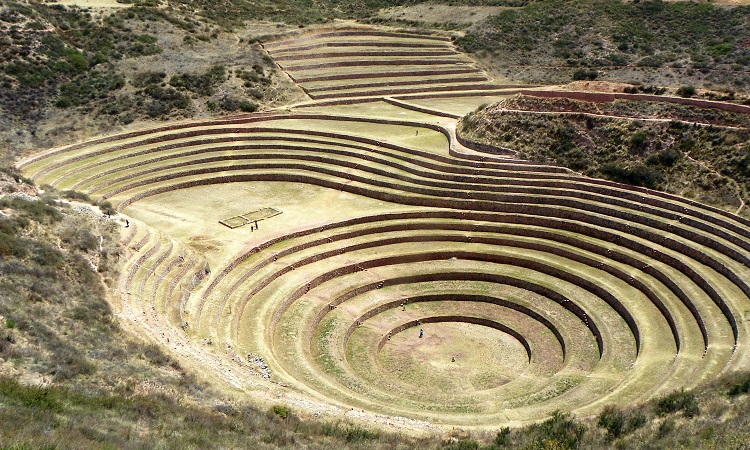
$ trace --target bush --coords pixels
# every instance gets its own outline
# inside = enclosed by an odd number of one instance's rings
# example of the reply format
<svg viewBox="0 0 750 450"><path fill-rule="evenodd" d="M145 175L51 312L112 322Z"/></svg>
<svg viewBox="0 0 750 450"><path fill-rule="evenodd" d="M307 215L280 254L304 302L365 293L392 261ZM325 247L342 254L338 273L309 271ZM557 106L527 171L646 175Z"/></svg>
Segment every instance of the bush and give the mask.
<svg viewBox="0 0 750 450"><path fill-rule="evenodd" d="M133 86L139 88L143 88L148 86L161 84L165 80L166 76L165 72L146 71L144 72L139 72L134 75L131 82Z"/></svg>
<svg viewBox="0 0 750 450"><path fill-rule="evenodd" d="M505 447L511 445L510 436L511 431L509 427L504 427L499 431L498 431L493 441L493 445L500 447Z"/></svg>
<svg viewBox="0 0 750 450"><path fill-rule="evenodd" d="M169 83L172 86L179 89L185 89L203 96L209 96L213 94L216 87L224 81L226 76L226 71L224 66L217 65L212 67L205 73L201 75L185 74L176 75L170 78Z"/></svg>
<svg viewBox="0 0 750 450"><path fill-rule="evenodd" d="M640 412L634 412L630 414L625 413L612 404L605 407L601 414L598 416L597 427L607 430L608 438L612 439L616 439L637 429L646 423L646 416Z"/></svg>
<svg viewBox="0 0 750 450"><path fill-rule="evenodd" d="M171 363L172 359L166 354L162 350L158 345L154 344L148 344L143 347L142 351L143 357L151 363L157 366L165 366Z"/></svg>
<svg viewBox="0 0 750 450"><path fill-rule="evenodd" d="M61 268L65 262L63 254L56 248L41 242L34 242L31 260L38 265L53 268Z"/></svg>
<svg viewBox="0 0 750 450"><path fill-rule="evenodd" d="M672 419L668 419L663 422L659 425L657 436L658 438L662 438L666 436L672 432L675 428L675 423Z"/></svg>
<svg viewBox="0 0 750 450"><path fill-rule="evenodd" d="M358 442L364 440L375 439L379 436L377 434L366 429L350 424L343 426L338 422L334 424L327 423L323 425L322 430L323 434L327 436L333 436L343 438L346 442L351 443Z"/></svg>
<svg viewBox="0 0 750 450"><path fill-rule="evenodd" d="M630 138L630 147L633 149L638 150L642 149L647 146L648 142L648 137L647 133L643 130L639 130L633 134Z"/></svg>
<svg viewBox="0 0 750 450"><path fill-rule="evenodd" d="M286 419L288 418L290 414L290 410L288 407L281 405L274 405L270 410L274 413L273 414L282 419Z"/></svg>
<svg viewBox="0 0 750 450"><path fill-rule="evenodd" d="M694 394L683 390L679 390L662 397L656 401L655 410L658 415L662 416L680 411L682 411L685 416L689 418L697 416L700 412L697 400Z"/></svg>
<svg viewBox="0 0 750 450"><path fill-rule="evenodd" d="M474 440L462 440L451 443L442 448L446 450L480 450L480 446L478 442Z"/></svg>
<svg viewBox="0 0 750 450"><path fill-rule="evenodd" d="M594 69L590 69L583 68L579 69L573 73L573 80L587 80L594 81L598 76L598 72Z"/></svg>
<svg viewBox="0 0 750 450"><path fill-rule="evenodd" d="M733 385L730 389L728 393L729 396L735 396L743 394L750 393L750 375L745 375L744 379L737 383Z"/></svg>
<svg viewBox="0 0 750 450"><path fill-rule="evenodd" d="M71 106L72 106L72 101L67 97L59 97L55 102L55 106L59 108L67 108Z"/></svg>
<svg viewBox="0 0 750 450"><path fill-rule="evenodd" d="M672 167L675 163L681 159L683 155L682 152L677 149L667 149L660 152L650 155L646 160L646 164L651 165L657 165L667 167Z"/></svg>
<svg viewBox="0 0 750 450"><path fill-rule="evenodd" d="M69 106L79 106L84 105L98 99L106 98L111 92L119 90L125 86L125 79L118 74L99 71L91 71L80 76L60 86L59 90L61 95L57 102L63 101L63 105L70 101Z"/></svg>
<svg viewBox="0 0 750 450"><path fill-rule="evenodd" d="M536 444L542 448L548 448L552 446L557 448L574 449L578 447L586 431L586 426L578 422L569 414L554 411L551 418L540 424L530 426L528 430L530 434L536 435L535 440Z"/></svg>
<svg viewBox="0 0 750 450"><path fill-rule="evenodd" d="M689 86L685 86L678 88L677 92L677 96L678 95L685 98L693 97L696 93L696 89L694 86L690 85Z"/></svg>
<svg viewBox="0 0 750 450"><path fill-rule="evenodd" d="M71 225L61 232L61 238L63 242L76 249L85 252L89 252L99 247L99 238L86 229L83 229L73 225Z"/></svg>
<svg viewBox="0 0 750 450"><path fill-rule="evenodd" d="M607 163L602 166L599 171L606 178L618 182L655 189L664 179L662 175L656 170L645 165L639 164L632 166L625 166L618 163Z"/></svg>
<svg viewBox="0 0 750 450"><path fill-rule="evenodd" d="M610 438L617 438L622 435L625 427L625 416L622 411L611 405L606 407L598 417L597 426L600 428L606 429Z"/></svg>
<svg viewBox="0 0 750 450"><path fill-rule="evenodd" d="M117 212L109 201L105 201L101 200L96 203L97 208L98 206L100 210L104 214L109 215L113 215L117 213Z"/></svg>
<svg viewBox="0 0 750 450"><path fill-rule="evenodd" d="M241 100L238 105L240 110L244 112L254 112L258 109L258 105L252 102L245 100Z"/></svg>
<svg viewBox="0 0 750 450"><path fill-rule="evenodd" d="M72 190L61 191L61 196L67 199L72 200L76 200L86 202L91 202L91 198L85 193Z"/></svg>

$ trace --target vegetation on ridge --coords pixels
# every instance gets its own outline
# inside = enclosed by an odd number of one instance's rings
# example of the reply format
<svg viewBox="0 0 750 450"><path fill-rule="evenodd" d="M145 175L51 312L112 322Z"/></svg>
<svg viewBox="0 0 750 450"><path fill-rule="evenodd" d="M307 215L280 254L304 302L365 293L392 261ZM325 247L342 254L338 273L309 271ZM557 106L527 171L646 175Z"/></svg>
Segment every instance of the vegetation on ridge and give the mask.
<svg viewBox="0 0 750 450"><path fill-rule="evenodd" d="M549 99L521 96L476 111L462 119L459 131L467 138L518 151L521 157L538 162L558 164L590 176L666 191L747 215L749 211L743 205L750 200L750 132L747 128L747 115L718 111L710 109L648 102L618 101L611 103L595 103L563 99Z"/></svg>
<svg viewBox="0 0 750 450"><path fill-rule="evenodd" d="M626 2L618 0L585 0L565 3L564 7L556 0L531 1L522 8L506 10L472 27L468 33L456 41L461 48L474 54L499 73L531 82L552 83L570 80L574 73L586 67L601 79L667 85L681 84L716 85L728 90L746 91L750 85L750 6L727 7L706 2L671 2L656 0ZM509 66L525 66L517 69Z"/></svg>

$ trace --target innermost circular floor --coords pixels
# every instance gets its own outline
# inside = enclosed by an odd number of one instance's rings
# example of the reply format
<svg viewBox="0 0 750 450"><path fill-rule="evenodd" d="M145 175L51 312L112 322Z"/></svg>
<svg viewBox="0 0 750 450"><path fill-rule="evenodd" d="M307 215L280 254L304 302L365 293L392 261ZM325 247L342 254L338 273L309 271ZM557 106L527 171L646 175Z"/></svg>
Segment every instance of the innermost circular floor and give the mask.
<svg viewBox="0 0 750 450"><path fill-rule="evenodd" d="M476 324L455 322L427 323L419 327L409 328L393 336L383 347L377 359L387 376L423 388L428 386L432 389L438 389L444 393L451 392L462 394L489 389L505 384L520 376L528 368L528 356L522 344L512 336L496 329ZM418 337L420 328L424 330L423 338Z"/></svg>

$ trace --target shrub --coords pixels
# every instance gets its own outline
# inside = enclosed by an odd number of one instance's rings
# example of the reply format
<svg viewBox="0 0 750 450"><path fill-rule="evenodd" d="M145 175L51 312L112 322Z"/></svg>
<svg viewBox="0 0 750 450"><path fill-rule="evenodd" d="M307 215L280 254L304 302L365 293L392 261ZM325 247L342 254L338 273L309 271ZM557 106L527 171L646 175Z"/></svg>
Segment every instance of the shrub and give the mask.
<svg viewBox="0 0 750 450"><path fill-rule="evenodd" d="M351 425L347 429L345 433L345 438L346 442L350 443L359 442L364 440L377 439L377 434L368 430L367 429Z"/></svg>
<svg viewBox="0 0 750 450"><path fill-rule="evenodd" d="M498 431L493 441L493 445L500 447L505 447L511 445L510 436L511 431L509 427L504 427Z"/></svg>
<svg viewBox="0 0 750 450"><path fill-rule="evenodd" d="M125 79L119 75L112 73L100 71L90 71L60 86L59 88L61 96L58 100L66 99L70 102L70 106L79 106L84 105L98 99L106 98L110 92L117 91L125 86Z"/></svg>
<svg viewBox="0 0 750 450"><path fill-rule="evenodd" d="M693 97L696 93L696 89L694 86L691 85L687 86L679 87L676 93L680 96L686 98Z"/></svg>
<svg viewBox="0 0 750 450"><path fill-rule="evenodd" d="M117 212L109 201L108 201L101 200L96 203L96 206L101 210L103 214L109 215L113 215L117 213Z"/></svg>
<svg viewBox="0 0 750 450"><path fill-rule="evenodd" d="M74 226L70 226L61 232L61 237L63 242L80 251L89 252L99 247L99 239L92 233L89 230L80 228Z"/></svg>
<svg viewBox="0 0 750 450"><path fill-rule="evenodd" d="M165 72L146 71L144 72L140 72L135 74L131 80L132 85L138 88L143 88L152 85L157 85L161 83L165 80L166 76Z"/></svg>
<svg viewBox="0 0 750 450"><path fill-rule="evenodd" d="M644 413L638 411L628 414L622 411L612 404L605 407L598 417L597 427L607 430L608 438L612 439L616 439L637 429L644 425L647 419Z"/></svg>
<svg viewBox="0 0 750 450"><path fill-rule="evenodd" d="M666 436L672 432L675 428L675 423L672 419L668 419L661 423L658 429L657 437L662 438Z"/></svg>
<svg viewBox="0 0 750 450"><path fill-rule="evenodd" d="M750 375L745 375L744 379L737 383L733 385L730 389L728 393L729 396L735 396L743 394L750 393Z"/></svg>
<svg viewBox="0 0 750 450"><path fill-rule="evenodd" d="M598 76L598 72L594 69L590 69L583 68L576 70L573 74L573 80L595 80Z"/></svg>
<svg viewBox="0 0 750 450"><path fill-rule="evenodd" d="M59 268L63 266L64 260L63 254L56 248L41 242L35 242L34 248L32 252L31 260L38 265L55 268Z"/></svg>
<svg viewBox="0 0 750 450"><path fill-rule="evenodd" d="M64 198L72 200L76 200L86 202L91 202L91 198L85 193L72 190L67 190L60 193Z"/></svg>
<svg viewBox="0 0 750 450"><path fill-rule="evenodd" d="M537 445L543 448L551 446L556 446L560 448L573 449L577 449L586 430L586 426L578 422L569 414L554 411L551 418L540 424L533 425L528 428L529 433L536 436L535 439Z"/></svg>
<svg viewBox="0 0 750 450"><path fill-rule="evenodd" d="M480 450L480 446L478 442L474 440L458 440L460 441L452 442L444 447L442 447L446 450Z"/></svg>
<svg viewBox="0 0 750 450"><path fill-rule="evenodd" d="M616 406L608 405L598 417L597 426L600 428L606 429L610 438L619 438L623 433L625 426L625 416L622 411L615 407Z"/></svg>
<svg viewBox="0 0 750 450"><path fill-rule="evenodd" d="M16 233L28 225L28 221L23 218L0 218L0 256L8 256L23 257L30 249L29 242L16 236Z"/></svg>
<svg viewBox="0 0 750 450"><path fill-rule="evenodd" d="M143 347L142 353L144 358L153 364L157 366L163 366L168 365L172 361L170 357L162 351L162 350L158 345L154 344L148 344Z"/></svg>
<svg viewBox="0 0 750 450"><path fill-rule="evenodd" d="M72 106L72 101L67 97L59 97L55 102L55 106L59 108L67 108L71 106Z"/></svg>
<svg viewBox="0 0 750 450"><path fill-rule="evenodd" d="M698 415L700 411L696 397L693 393L679 390L660 398L656 400L655 410L658 415L662 416L680 411L682 411L685 416L690 418Z"/></svg>
<svg viewBox="0 0 750 450"><path fill-rule="evenodd" d="M241 100L238 105L240 110L244 112L254 112L258 109L258 105L254 103L247 100Z"/></svg>
<svg viewBox="0 0 750 450"><path fill-rule="evenodd" d="M664 180L662 175L656 170L645 165L639 164L632 166L627 166L617 163L608 163L601 166L599 171L605 177L613 181L655 189Z"/></svg>
<svg viewBox="0 0 750 450"><path fill-rule="evenodd" d="M648 137L647 133L643 130L639 130L633 134L630 138L630 147L636 150L643 149L648 143Z"/></svg>
<svg viewBox="0 0 750 450"><path fill-rule="evenodd" d="M364 440L375 439L379 436L377 434L366 429L350 424L343 426L338 422L334 424L327 423L323 424L322 431L325 436L333 436L343 438L346 442L351 443L358 442Z"/></svg>
<svg viewBox="0 0 750 450"><path fill-rule="evenodd" d="M15 320L10 318L6 319L6 327L11 329L16 327L17 324Z"/></svg>
<svg viewBox="0 0 750 450"><path fill-rule="evenodd" d="M288 418L290 414L290 410L288 407L281 405L274 405L270 410L274 413L273 414L282 419L286 419Z"/></svg>
<svg viewBox="0 0 750 450"><path fill-rule="evenodd" d="M209 96L213 94L216 87L223 82L226 76L226 71L224 66L219 65L211 67L206 73L201 75L185 74L176 75L170 78L169 83L172 86L181 89L185 89L203 96Z"/></svg>
<svg viewBox="0 0 750 450"><path fill-rule="evenodd" d="M683 155L682 152L677 149L670 148L654 154L650 155L646 160L646 164L651 165L658 165L666 167L672 167L675 163L681 159Z"/></svg>

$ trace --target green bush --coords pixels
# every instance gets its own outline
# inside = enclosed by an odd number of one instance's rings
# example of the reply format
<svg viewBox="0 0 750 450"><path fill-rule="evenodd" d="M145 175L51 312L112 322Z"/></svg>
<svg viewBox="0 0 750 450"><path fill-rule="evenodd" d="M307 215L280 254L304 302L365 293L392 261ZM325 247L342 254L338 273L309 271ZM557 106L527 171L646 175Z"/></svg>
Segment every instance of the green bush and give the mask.
<svg viewBox="0 0 750 450"><path fill-rule="evenodd" d="M605 407L598 417L597 424L598 427L607 430L607 435L609 439L616 439L637 429L644 425L647 420L646 416L642 412L636 411L627 414L612 404Z"/></svg>
<svg viewBox="0 0 750 450"><path fill-rule="evenodd" d="M697 416L700 412L697 399L693 393L680 390L669 394L656 400L655 407L655 411L658 415L662 416L680 411L682 411L685 416L689 418Z"/></svg>
<svg viewBox="0 0 750 450"><path fill-rule="evenodd" d="M133 76L131 81L132 85L138 88L143 88L148 86L161 84L166 78L166 72L145 71L137 73Z"/></svg>
<svg viewBox="0 0 750 450"><path fill-rule="evenodd" d="M258 105L255 103L251 102L247 100L241 100L238 105L240 110L244 112L254 112L258 109Z"/></svg>
<svg viewBox="0 0 750 450"><path fill-rule="evenodd" d="M365 440L378 439L378 434L352 424L347 424L343 426L338 422L333 424L327 423L323 424L322 431L324 435L338 437L344 439L346 442L351 443L359 442Z"/></svg>
<svg viewBox="0 0 750 450"><path fill-rule="evenodd" d="M657 165L667 167L672 167L678 161L683 157L683 153L679 149L670 148L653 154L648 157L645 162L649 165Z"/></svg>
<svg viewBox="0 0 750 450"><path fill-rule="evenodd" d="M750 375L745 375L743 379L733 385L728 392L728 396L737 396L743 394L750 393Z"/></svg>
<svg viewBox="0 0 750 450"><path fill-rule="evenodd" d="M473 440L460 440L458 441L449 443L449 444L443 447L446 450L480 450L480 445L477 441Z"/></svg>
<svg viewBox="0 0 750 450"><path fill-rule="evenodd" d="M493 445L500 447L505 447L511 445L510 436L511 431L509 427L504 427L498 431L493 441Z"/></svg>
<svg viewBox="0 0 750 450"><path fill-rule="evenodd" d="M543 448L548 448L551 446L555 448L577 449L586 431L586 426L575 420L570 414L554 411L551 418L540 424L533 425L528 428L529 433L534 437L535 444Z"/></svg>
<svg viewBox="0 0 750 450"><path fill-rule="evenodd" d="M693 97L696 93L696 89L694 86L690 85L688 86L684 86L677 89L676 93L680 96L686 98Z"/></svg>
<svg viewBox="0 0 750 450"><path fill-rule="evenodd" d="M74 225L71 225L63 230L60 234L62 241L69 246L83 252L91 252L99 247L99 238L92 233L87 229L78 227Z"/></svg>
<svg viewBox="0 0 750 450"><path fill-rule="evenodd" d="M97 202L96 202L95 206L97 206L103 214L110 215L118 214L116 210L110 202L105 200L101 200Z"/></svg>
<svg viewBox="0 0 750 450"><path fill-rule="evenodd" d="M142 352L143 357L151 363L157 366L164 366L169 365L172 361L171 357L165 353L163 351L158 345L154 344L148 344L143 347Z"/></svg>
<svg viewBox="0 0 750 450"><path fill-rule="evenodd" d="M60 268L64 265L65 259L63 253L56 248L48 244L41 242L32 242L33 249L30 260L40 266L52 268Z"/></svg>
<svg viewBox="0 0 750 450"><path fill-rule="evenodd" d="M179 89L184 89L198 94L202 96L209 96L214 94L215 88L225 80L226 74L226 69L220 65L211 67L206 73L201 75L187 74L182 74L176 75L170 78L169 83L172 86Z"/></svg>
<svg viewBox="0 0 750 450"><path fill-rule="evenodd" d="M596 79L599 75L597 70L589 68L583 68L576 70L573 74L573 80L588 80L592 81Z"/></svg>
<svg viewBox="0 0 750 450"><path fill-rule="evenodd" d="M633 149L638 150L642 149L647 146L648 142L648 134L643 130L639 130L633 134L630 138L630 147Z"/></svg>
<svg viewBox="0 0 750 450"><path fill-rule="evenodd" d="M61 97L56 100L54 104L56 107L63 108L67 108L71 106L72 106L72 101L67 97Z"/></svg>
<svg viewBox="0 0 750 450"><path fill-rule="evenodd" d="M642 164L636 164L632 166L626 166L615 162L603 164L599 171L604 177L613 181L654 189L658 187L664 180L663 176L657 170Z"/></svg>
<svg viewBox="0 0 750 450"><path fill-rule="evenodd" d="M274 405L270 410L274 413L273 414L282 419L286 419L289 417L290 413L290 409L287 407L283 405Z"/></svg>
<svg viewBox="0 0 750 450"><path fill-rule="evenodd" d="M663 438L670 434L674 431L675 427L675 422L671 419L667 419L662 422L659 426L657 433L657 438Z"/></svg>
<svg viewBox="0 0 750 450"><path fill-rule="evenodd" d="M184 94L170 87L162 87L155 84L144 89L143 93L149 96L152 100L145 102L146 113L151 117L156 118L168 113L175 109L184 109L189 107L191 103L191 99Z"/></svg>

